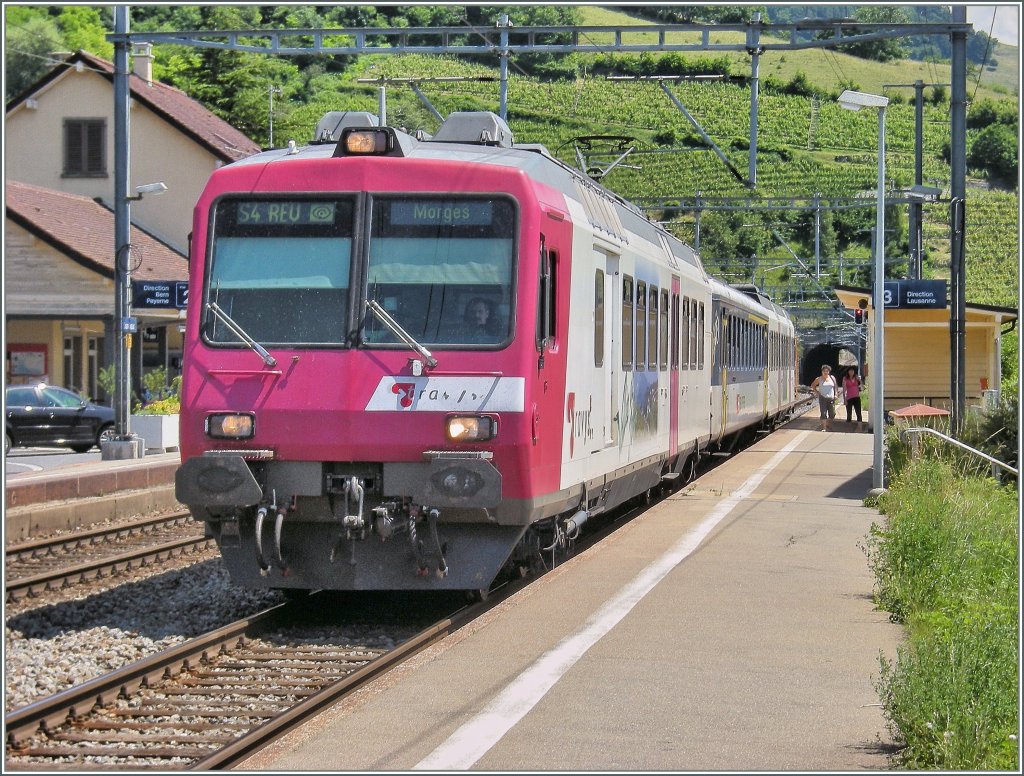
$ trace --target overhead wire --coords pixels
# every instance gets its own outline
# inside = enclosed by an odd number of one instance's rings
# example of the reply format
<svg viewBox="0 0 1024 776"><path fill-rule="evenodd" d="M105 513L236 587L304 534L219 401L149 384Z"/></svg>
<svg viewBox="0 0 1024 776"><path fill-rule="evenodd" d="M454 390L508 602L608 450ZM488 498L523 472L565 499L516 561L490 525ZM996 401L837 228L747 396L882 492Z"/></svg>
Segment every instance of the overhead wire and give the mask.
<svg viewBox="0 0 1024 776"><path fill-rule="evenodd" d="M992 35L994 28L995 18L998 11L998 7L993 7L992 19L989 32L986 43L986 48L978 75L972 99L972 103L976 97L977 93L984 70L987 64L988 56L991 49Z"/></svg>

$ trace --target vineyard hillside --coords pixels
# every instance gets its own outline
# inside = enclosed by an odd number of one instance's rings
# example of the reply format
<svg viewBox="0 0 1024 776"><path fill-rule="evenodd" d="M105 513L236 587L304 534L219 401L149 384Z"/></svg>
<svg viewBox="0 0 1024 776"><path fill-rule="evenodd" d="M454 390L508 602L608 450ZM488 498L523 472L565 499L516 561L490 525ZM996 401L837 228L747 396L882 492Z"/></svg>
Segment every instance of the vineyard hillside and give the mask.
<svg viewBox="0 0 1024 776"><path fill-rule="evenodd" d="M518 142L542 144L572 167L578 165L576 138L600 135L625 137L633 152L600 181L630 201L691 201L696 197L809 198L818 194L823 201L860 196L872 200L877 178L877 116L872 112L843 111L833 97L792 95L765 90L761 93L756 191L752 191L709 149L661 85L651 81L618 81L602 77L540 78L512 65L508 94L508 120ZM716 255L711 240L718 221L706 214L701 247L708 270L733 282L752 282L789 294L836 283L869 283L871 208L861 208L853 224L835 224L841 241L820 246L819 276L811 279L792 258L794 251L806 265L814 251L812 212L799 211L782 224L748 218L726 227L746 232L728 256ZM308 140L318 118L329 109L377 110L378 87L365 79L422 78L419 88L442 115L461 110L498 110L498 85L494 67L444 56L363 56L343 76L323 75L316 101L294 108L280 123L283 136ZM971 303L1017 306L1019 284L1018 191L992 187L973 170L968 192L967 297ZM749 133L749 89L741 83L690 80L666 86L700 124L742 177L747 176ZM899 101L887 109L887 183L890 189L905 189L914 183L914 107ZM942 154L949 141L949 104L925 105L923 183L940 188L948 201L950 169ZM925 206L925 276L949 278L948 202ZM408 86L394 85L388 88L388 123L433 132L440 122ZM890 277L906 271L906 209L904 205L886 219L905 232L887 247ZM695 242L695 216L655 210L649 215L664 220L682 239ZM588 162L603 169L623 152L616 147L593 146L582 151ZM454 76L493 79L435 82L428 79Z"/></svg>

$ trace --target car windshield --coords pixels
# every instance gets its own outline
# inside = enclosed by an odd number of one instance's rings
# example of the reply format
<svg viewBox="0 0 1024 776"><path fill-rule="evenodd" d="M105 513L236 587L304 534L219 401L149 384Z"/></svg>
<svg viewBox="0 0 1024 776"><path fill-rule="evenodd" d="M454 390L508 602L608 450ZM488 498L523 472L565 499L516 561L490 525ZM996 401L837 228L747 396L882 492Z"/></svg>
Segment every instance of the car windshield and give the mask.
<svg viewBox="0 0 1024 776"><path fill-rule="evenodd" d="M512 295L515 211L511 201L504 198L377 198L373 201L367 273L367 298L375 301L418 342L434 345L496 345L509 339ZM398 339L379 319L370 317L362 336L366 344L394 343Z"/></svg>
<svg viewBox="0 0 1024 776"><path fill-rule="evenodd" d="M338 345L346 341L354 204L349 200L279 200L225 199L216 205L207 302L213 302L251 339L263 345L289 344ZM206 314L204 335L212 342L236 344L244 341L221 317Z"/></svg>

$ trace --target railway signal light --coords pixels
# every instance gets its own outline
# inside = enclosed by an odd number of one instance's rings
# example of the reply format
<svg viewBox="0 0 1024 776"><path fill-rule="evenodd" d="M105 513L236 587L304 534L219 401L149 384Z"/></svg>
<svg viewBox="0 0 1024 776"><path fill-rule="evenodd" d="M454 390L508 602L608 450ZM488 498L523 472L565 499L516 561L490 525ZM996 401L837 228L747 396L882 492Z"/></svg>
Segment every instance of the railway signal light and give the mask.
<svg viewBox="0 0 1024 776"><path fill-rule="evenodd" d="M864 310L858 308L854 310L855 323L860 324L864 323L865 314Z"/></svg>

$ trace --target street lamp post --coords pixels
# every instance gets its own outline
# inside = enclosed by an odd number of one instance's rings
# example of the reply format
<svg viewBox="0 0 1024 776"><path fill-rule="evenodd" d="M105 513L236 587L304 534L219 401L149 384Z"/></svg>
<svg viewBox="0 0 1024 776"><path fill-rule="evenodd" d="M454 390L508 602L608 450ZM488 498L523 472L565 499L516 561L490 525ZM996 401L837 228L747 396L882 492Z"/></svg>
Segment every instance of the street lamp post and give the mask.
<svg viewBox="0 0 1024 776"><path fill-rule="evenodd" d="M874 313L874 338L871 371L871 418L873 430L873 489L885 488L883 443L884 427L884 397L883 393L884 351L884 283L885 267L884 263L885 157L885 111L889 101L887 97L845 89L838 99L841 108L856 111L866 108L878 109L878 170L876 216L875 262L873 301Z"/></svg>

